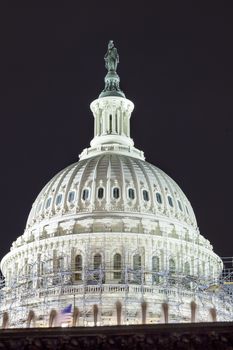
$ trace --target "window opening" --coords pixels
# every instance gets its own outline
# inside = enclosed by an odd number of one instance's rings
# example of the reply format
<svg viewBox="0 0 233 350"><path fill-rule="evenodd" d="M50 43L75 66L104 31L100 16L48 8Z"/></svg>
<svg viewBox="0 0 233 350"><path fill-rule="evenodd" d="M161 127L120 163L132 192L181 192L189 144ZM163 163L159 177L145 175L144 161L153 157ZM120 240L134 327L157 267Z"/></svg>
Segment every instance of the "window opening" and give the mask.
<svg viewBox="0 0 233 350"><path fill-rule="evenodd" d="M82 198L84 201L88 199L89 195L89 190L88 189L84 189L83 191Z"/></svg>
<svg viewBox="0 0 233 350"><path fill-rule="evenodd" d="M50 207L51 203L51 197L49 198L48 199L46 203L46 209L48 209Z"/></svg>
<svg viewBox="0 0 233 350"><path fill-rule="evenodd" d="M113 268L114 266L114 279L119 279L121 278L121 254L117 253L114 255L114 259L112 260L114 260L113 264L114 262L113 266L114 264ZM116 271L116 270L120 270L120 271Z"/></svg>
<svg viewBox="0 0 233 350"><path fill-rule="evenodd" d="M168 198L168 202L171 207L173 207L173 201L171 197L169 195Z"/></svg>
<svg viewBox="0 0 233 350"><path fill-rule="evenodd" d="M180 201L178 199L178 204L180 211L183 211L183 209Z"/></svg>
<svg viewBox="0 0 233 350"><path fill-rule="evenodd" d="M138 254L137 254L133 256L133 269L136 270L141 269L141 256Z"/></svg>
<svg viewBox="0 0 233 350"><path fill-rule="evenodd" d="M118 199L120 196L120 192L118 187L114 187L113 190L113 198Z"/></svg>
<svg viewBox="0 0 233 350"><path fill-rule="evenodd" d="M75 258L75 281L79 281L82 280L82 257L81 255L77 255Z"/></svg>
<svg viewBox="0 0 233 350"><path fill-rule="evenodd" d="M143 197L144 201L149 201L149 194L147 190L143 190Z"/></svg>
<svg viewBox="0 0 233 350"><path fill-rule="evenodd" d="M112 116L110 113L109 122L109 132L112 133Z"/></svg>
<svg viewBox="0 0 233 350"><path fill-rule="evenodd" d="M95 254L94 257L93 266L94 264L94 269L99 269L101 266L102 262L102 258L101 254Z"/></svg>
<svg viewBox="0 0 233 350"><path fill-rule="evenodd" d="M101 278L103 283L104 281L103 277L100 270L100 269L102 265L102 258L101 254L95 254L93 260L93 266L95 271L93 276L94 278L97 282L101 280Z"/></svg>
<svg viewBox="0 0 233 350"><path fill-rule="evenodd" d="M70 191L72 192L69 192L68 198L68 202L73 202L75 197L75 191Z"/></svg>
<svg viewBox="0 0 233 350"><path fill-rule="evenodd" d="M56 205L57 205L61 204L62 200L62 194L59 194L56 199Z"/></svg>
<svg viewBox="0 0 233 350"><path fill-rule="evenodd" d="M99 187L101 188L98 188L98 198L101 199L104 197L104 191L103 187Z"/></svg>
<svg viewBox="0 0 233 350"><path fill-rule="evenodd" d="M156 199L159 204L162 204L162 199L161 194L157 192L156 195Z"/></svg>
<svg viewBox="0 0 233 350"><path fill-rule="evenodd" d="M135 192L133 188L129 188L128 191L128 197L133 200L134 198L135 200Z"/></svg>
<svg viewBox="0 0 233 350"><path fill-rule="evenodd" d="M152 280L154 283L158 283L159 281L159 274L158 276L159 268L159 257L155 256L153 256L152 259L152 270L153 274L152 276Z"/></svg>

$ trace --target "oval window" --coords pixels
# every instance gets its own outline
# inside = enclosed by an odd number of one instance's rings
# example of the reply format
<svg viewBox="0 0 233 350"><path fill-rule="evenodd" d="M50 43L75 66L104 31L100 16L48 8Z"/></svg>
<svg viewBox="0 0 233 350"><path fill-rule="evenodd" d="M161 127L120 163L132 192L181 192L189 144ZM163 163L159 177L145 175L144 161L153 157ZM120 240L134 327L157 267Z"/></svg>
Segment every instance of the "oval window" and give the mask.
<svg viewBox="0 0 233 350"><path fill-rule="evenodd" d="M118 199L120 196L120 192L118 187L114 187L113 190L113 197L114 199Z"/></svg>
<svg viewBox="0 0 233 350"><path fill-rule="evenodd" d="M61 203L62 199L62 194L59 194L56 198L56 205L59 205Z"/></svg>
<svg viewBox="0 0 233 350"><path fill-rule="evenodd" d="M161 194L157 192L156 195L156 199L159 204L162 204L162 199Z"/></svg>
<svg viewBox="0 0 233 350"><path fill-rule="evenodd" d="M68 198L68 202L70 202L70 203L74 201L75 195L75 191L71 191L70 193L69 191Z"/></svg>
<svg viewBox="0 0 233 350"><path fill-rule="evenodd" d="M168 198L168 202L171 207L173 207L173 201L171 197L169 195Z"/></svg>
<svg viewBox="0 0 233 350"><path fill-rule="evenodd" d="M129 188L128 191L128 195L129 199L133 200L134 198L135 200L135 192L133 188Z"/></svg>
<svg viewBox="0 0 233 350"><path fill-rule="evenodd" d="M47 199L46 206L45 208L48 209L50 207L51 203L51 197Z"/></svg>
<svg viewBox="0 0 233 350"><path fill-rule="evenodd" d="M98 198L101 199L104 197L104 189L105 188L101 187L99 188L98 189Z"/></svg>
<svg viewBox="0 0 233 350"><path fill-rule="evenodd" d="M143 197L144 201L149 201L149 194L147 190L143 190Z"/></svg>
<svg viewBox="0 0 233 350"><path fill-rule="evenodd" d="M89 190L88 189L84 189L82 194L82 198L84 201L88 199L89 195Z"/></svg>
<svg viewBox="0 0 233 350"><path fill-rule="evenodd" d="M183 211L183 209L180 201L178 199L177 203L178 201L178 204L180 211Z"/></svg>

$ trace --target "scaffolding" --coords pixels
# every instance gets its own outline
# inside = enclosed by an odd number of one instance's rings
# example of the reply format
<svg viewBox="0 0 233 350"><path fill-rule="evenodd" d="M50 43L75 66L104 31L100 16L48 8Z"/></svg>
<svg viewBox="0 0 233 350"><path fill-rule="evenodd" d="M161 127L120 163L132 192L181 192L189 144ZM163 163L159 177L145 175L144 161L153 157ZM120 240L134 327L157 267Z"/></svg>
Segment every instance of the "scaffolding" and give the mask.
<svg viewBox="0 0 233 350"><path fill-rule="evenodd" d="M149 316L150 322L161 322L160 308L163 301L167 303L172 307L171 319L175 322L189 322L189 311L185 312L192 300L204 308L207 304L215 307L221 320L231 320L233 307L233 257L222 258L224 265L222 273L217 278L212 275L208 276L200 274L195 276L178 270L165 269L147 270L142 263L133 267L126 264L124 258L120 271L115 269L110 261L104 260L94 266L90 263L91 259L88 240L85 249L86 258L81 270L77 270L74 262L71 257L59 252L56 258L56 265L50 256L45 256L41 259L29 263L25 266L5 284L4 276L0 276L0 318L5 311L10 314L11 327L24 327L30 310L35 310L38 326L47 326L51 309L60 310L70 304L80 310L80 325L88 326L93 324L93 304L98 305L99 313L98 325L114 324L115 301L120 300L123 308L123 323L128 324L138 322L141 307L134 307L146 299L151 306ZM200 320L206 320L207 312L204 312ZM118 273L118 280L113 281L114 274ZM81 274L81 278L77 280L77 274Z"/></svg>

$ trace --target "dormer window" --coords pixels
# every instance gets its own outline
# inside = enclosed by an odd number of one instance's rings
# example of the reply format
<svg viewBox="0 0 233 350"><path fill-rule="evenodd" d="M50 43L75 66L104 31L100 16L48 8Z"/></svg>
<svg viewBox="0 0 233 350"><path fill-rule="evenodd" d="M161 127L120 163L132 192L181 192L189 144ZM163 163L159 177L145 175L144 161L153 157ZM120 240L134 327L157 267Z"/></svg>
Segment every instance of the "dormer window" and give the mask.
<svg viewBox="0 0 233 350"><path fill-rule="evenodd" d="M175 206L173 205L173 201L171 197L171 196L166 197L168 198L168 202L171 207Z"/></svg>
<svg viewBox="0 0 233 350"><path fill-rule="evenodd" d="M144 201L149 201L149 194L147 190L143 190L142 194L143 192L143 197Z"/></svg>
<svg viewBox="0 0 233 350"><path fill-rule="evenodd" d="M99 187L98 190L98 195L97 193L98 199L102 199L104 196L104 188L103 187Z"/></svg>
<svg viewBox="0 0 233 350"><path fill-rule="evenodd" d="M128 195L129 199L134 200L135 198L135 192L133 188L129 188L128 191Z"/></svg>
<svg viewBox="0 0 233 350"><path fill-rule="evenodd" d="M61 204L62 200L62 194L59 194L56 198L56 204L57 206Z"/></svg>
<svg viewBox="0 0 233 350"><path fill-rule="evenodd" d="M82 193L82 197L83 201L86 201L89 197L89 189L84 189Z"/></svg>
<svg viewBox="0 0 233 350"><path fill-rule="evenodd" d="M113 190L113 197L114 199L118 199L120 196L120 191L118 187L114 187Z"/></svg>
<svg viewBox="0 0 233 350"><path fill-rule="evenodd" d="M75 191L71 191L70 193L69 191L68 198L68 202L70 203L74 202L75 195Z"/></svg>

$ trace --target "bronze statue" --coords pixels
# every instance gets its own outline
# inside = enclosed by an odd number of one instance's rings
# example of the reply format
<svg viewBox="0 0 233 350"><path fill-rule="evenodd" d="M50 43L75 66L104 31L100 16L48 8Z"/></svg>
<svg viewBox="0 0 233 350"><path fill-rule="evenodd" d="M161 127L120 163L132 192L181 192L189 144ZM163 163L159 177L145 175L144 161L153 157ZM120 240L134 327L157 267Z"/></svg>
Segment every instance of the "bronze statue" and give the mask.
<svg viewBox="0 0 233 350"><path fill-rule="evenodd" d="M110 40L108 46L108 50L104 57L105 61L105 66L109 73L110 71L115 72L116 72L117 66L119 62L119 56L117 50L114 46L114 44L112 40Z"/></svg>

